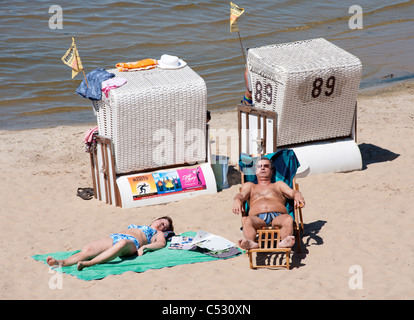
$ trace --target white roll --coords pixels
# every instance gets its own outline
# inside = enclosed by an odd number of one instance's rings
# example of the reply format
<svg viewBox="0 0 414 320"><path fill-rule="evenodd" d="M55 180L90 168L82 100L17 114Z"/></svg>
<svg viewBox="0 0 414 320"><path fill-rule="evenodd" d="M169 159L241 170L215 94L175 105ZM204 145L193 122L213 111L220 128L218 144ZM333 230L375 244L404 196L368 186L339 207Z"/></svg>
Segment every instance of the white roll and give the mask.
<svg viewBox="0 0 414 320"><path fill-rule="evenodd" d="M338 172L347 172L362 169L362 157L358 146L354 140L350 138L341 140L327 141L303 145L302 146L290 148L293 149L301 165L300 172L296 177L302 177L316 174Z"/></svg>

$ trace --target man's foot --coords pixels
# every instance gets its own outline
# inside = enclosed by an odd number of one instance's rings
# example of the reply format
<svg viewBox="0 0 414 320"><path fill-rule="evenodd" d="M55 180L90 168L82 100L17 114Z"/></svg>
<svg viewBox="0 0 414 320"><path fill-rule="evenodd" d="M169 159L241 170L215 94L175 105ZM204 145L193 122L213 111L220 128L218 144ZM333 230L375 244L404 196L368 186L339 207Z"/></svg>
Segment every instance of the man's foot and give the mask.
<svg viewBox="0 0 414 320"><path fill-rule="evenodd" d="M63 267L63 260L58 260L53 258L49 256L46 261L49 266L54 267Z"/></svg>
<svg viewBox="0 0 414 320"><path fill-rule="evenodd" d="M293 236L287 236L287 237L280 241L278 247L279 248L290 248L294 245L295 241L295 237Z"/></svg>
<svg viewBox="0 0 414 320"><path fill-rule="evenodd" d="M259 248L259 245L255 242L251 240L245 239L240 239L238 240L239 246L243 249L247 249L245 250Z"/></svg>

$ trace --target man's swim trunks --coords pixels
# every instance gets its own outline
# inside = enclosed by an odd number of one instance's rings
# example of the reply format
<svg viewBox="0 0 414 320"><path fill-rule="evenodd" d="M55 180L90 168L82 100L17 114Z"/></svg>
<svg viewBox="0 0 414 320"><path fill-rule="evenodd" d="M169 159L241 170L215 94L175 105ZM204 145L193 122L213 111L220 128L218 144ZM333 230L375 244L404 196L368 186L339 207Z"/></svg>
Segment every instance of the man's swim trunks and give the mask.
<svg viewBox="0 0 414 320"><path fill-rule="evenodd" d="M269 227L271 224L273 219L280 215L282 215L282 213L276 212L269 212L267 213L262 213L258 215L257 216L265 221L265 222Z"/></svg>

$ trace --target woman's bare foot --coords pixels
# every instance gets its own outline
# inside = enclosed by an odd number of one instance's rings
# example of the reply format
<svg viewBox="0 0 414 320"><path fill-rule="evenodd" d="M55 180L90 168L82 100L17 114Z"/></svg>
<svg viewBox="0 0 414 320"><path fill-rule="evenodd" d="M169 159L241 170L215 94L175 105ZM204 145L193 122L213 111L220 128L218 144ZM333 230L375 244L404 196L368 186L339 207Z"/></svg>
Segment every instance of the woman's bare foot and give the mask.
<svg viewBox="0 0 414 320"><path fill-rule="evenodd" d="M293 236L287 236L287 237L280 241L278 245L278 248L290 248L294 245L295 241L295 237Z"/></svg>
<svg viewBox="0 0 414 320"><path fill-rule="evenodd" d="M77 265L77 270L80 271L84 268L87 267L91 266L90 265L89 261L79 261Z"/></svg>
<svg viewBox="0 0 414 320"><path fill-rule="evenodd" d="M49 256L46 261L49 266L54 267L63 267L64 265L64 264L63 260L58 260L53 258Z"/></svg>
<svg viewBox="0 0 414 320"><path fill-rule="evenodd" d="M246 249L246 250L250 249L254 249L259 247L258 243L255 242L251 240L247 239L239 239L238 241L239 245L242 249Z"/></svg>

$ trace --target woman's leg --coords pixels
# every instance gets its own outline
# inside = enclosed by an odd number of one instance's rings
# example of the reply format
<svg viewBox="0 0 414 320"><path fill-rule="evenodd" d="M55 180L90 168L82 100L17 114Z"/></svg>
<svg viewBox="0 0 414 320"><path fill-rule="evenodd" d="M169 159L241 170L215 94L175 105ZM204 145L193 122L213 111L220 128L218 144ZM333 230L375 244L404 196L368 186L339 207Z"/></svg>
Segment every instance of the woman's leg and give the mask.
<svg viewBox="0 0 414 320"><path fill-rule="evenodd" d="M98 255L111 247L112 247L112 239L109 237L107 237L102 239L94 241L88 244L79 252L64 260L58 260L51 257L47 257L47 263L51 266L61 267L65 266L69 266L78 263L79 261L88 260Z"/></svg>
<svg viewBox="0 0 414 320"><path fill-rule="evenodd" d="M130 240L123 239L118 242L89 261L78 261L78 270L82 270L85 267L93 266L93 265L107 262L112 260L119 256L128 256L133 254L137 252L137 249L134 242Z"/></svg>

